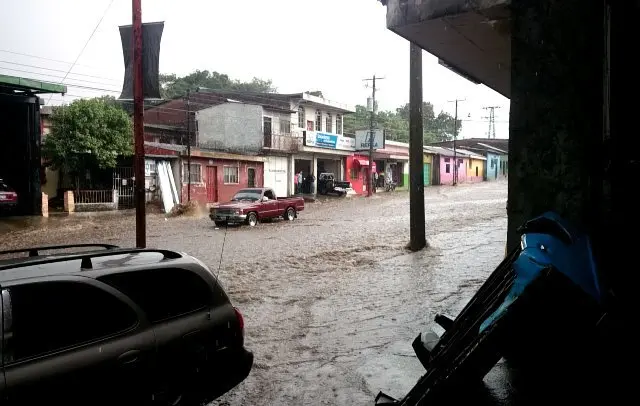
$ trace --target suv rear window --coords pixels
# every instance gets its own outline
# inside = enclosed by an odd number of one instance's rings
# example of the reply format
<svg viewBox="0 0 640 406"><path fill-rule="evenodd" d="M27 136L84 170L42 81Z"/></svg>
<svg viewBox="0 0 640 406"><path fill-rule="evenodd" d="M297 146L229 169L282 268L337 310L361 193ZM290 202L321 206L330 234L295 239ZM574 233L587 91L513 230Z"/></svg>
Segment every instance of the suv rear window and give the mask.
<svg viewBox="0 0 640 406"><path fill-rule="evenodd" d="M0 181L0 192L2 192L11 191L11 190L8 185L1 180Z"/></svg>
<svg viewBox="0 0 640 406"><path fill-rule="evenodd" d="M198 275L188 270L170 268L164 269L147 270L105 275L98 279L119 290L139 305L146 314L150 322L158 322L203 309L212 303L212 292L208 284Z"/></svg>
<svg viewBox="0 0 640 406"><path fill-rule="evenodd" d="M77 282L40 282L7 288L10 299L11 325L5 325L5 339L3 351L5 362L11 362L49 353L92 341L109 337L133 328L139 322L133 309L117 298L97 287ZM7 305L3 299L3 306Z"/></svg>

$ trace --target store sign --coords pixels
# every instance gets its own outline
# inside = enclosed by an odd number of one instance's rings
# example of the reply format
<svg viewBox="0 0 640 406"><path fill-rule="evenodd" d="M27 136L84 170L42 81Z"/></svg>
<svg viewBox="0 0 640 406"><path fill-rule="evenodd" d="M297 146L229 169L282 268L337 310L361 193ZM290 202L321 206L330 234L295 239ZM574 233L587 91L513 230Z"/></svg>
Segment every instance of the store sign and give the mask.
<svg viewBox="0 0 640 406"><path fill-rule="evenodd" d="M324 148L342 150L349 150L353 151L355 147L355 140L352 138L340 135L317 132L307 131L305 132L304 141L306 146Z"/></svg>
<svg viewBox="0 0 640 406"><path fill-rule="evenodd" d="M355 136L355 150L370 150L371 130L357 130ZM381 129L377 129L372 132L374 133L373 140L373 150L385 148L385 131Z"/></svg>

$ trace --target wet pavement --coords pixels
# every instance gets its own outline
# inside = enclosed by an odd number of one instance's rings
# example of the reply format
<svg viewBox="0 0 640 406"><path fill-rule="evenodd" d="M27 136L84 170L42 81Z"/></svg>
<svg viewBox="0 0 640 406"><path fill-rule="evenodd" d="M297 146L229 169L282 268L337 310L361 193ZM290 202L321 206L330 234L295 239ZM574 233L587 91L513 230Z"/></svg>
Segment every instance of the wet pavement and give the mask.
<svg viewBox="0 0 640 406"><path fill-rule="evenodd" d="M185 217L165 219L162 215L149 215L148 220L148 246L185 251L203 260L217 273L235 305L244 313L246 322L246 344L255 354L255 365L248 380L213 404L227 405L371 405L378 390L399 398L410 389L424 371L412 351L411 342L420 331L433 327L433 316L440 312L455 315L503 258L506 238L506 183L495 182L454 187L432 187L425 190L426 232L430 248L418 253L410 253L405 249L409 234L409 202L407 192L383 193L370 199L360 198L326 199L310 204L295 222L264 223L253 229L246 227L219 229L206 217ZM135 226L131 213L118 213L0 221L0 249L65 243L98 242L129 246L135 243ZM500 364L485 378L488 393L500 403L508 403L509 385L505 380L504 365Z"/></svg>

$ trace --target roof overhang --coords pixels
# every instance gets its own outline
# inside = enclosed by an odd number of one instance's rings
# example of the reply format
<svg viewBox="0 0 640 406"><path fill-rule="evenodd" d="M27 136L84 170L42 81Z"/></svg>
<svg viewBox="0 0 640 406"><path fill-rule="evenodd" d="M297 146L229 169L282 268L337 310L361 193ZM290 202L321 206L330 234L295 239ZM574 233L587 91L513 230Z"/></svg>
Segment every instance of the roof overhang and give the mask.
<svg viewBox="0 0 640 406"><path fill-rule="evenodd" d="M33 94L64 94L68 91L66 85L61 84L46 82L32 79L3 75L0 74L0 90L7 90L10 92L17 92Z"/></svg>
<svg viewBox="0 0 640 406"><path fill-rule="evenodd" d="M511 45L510 40L510 0L386 0L382 2L387 5L387 28L439 58L441 64L476 84L481 83L510 98Z"/></svg>

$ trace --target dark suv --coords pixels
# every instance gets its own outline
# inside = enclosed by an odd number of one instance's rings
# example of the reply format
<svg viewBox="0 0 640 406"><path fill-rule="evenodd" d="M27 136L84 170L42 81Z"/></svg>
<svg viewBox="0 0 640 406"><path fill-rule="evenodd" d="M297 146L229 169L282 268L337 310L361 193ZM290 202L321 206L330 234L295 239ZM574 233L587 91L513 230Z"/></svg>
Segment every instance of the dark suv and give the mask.
<svg viewBox="0 0 640 406"><path fill-rule="evenodd" d="M186 254L156 249L124 249L108 245L83 244L7 251L0 251L0 256L23 256L0 260L0 303L2 311L0 321L0 405L67 404L100 405L197 405L211 401L243 381L251 370L254 355L244 348L244 324L242 315L231 303L214 274L199 260ZM70 250L74 252L51 254L57 250Z"/></svg>

